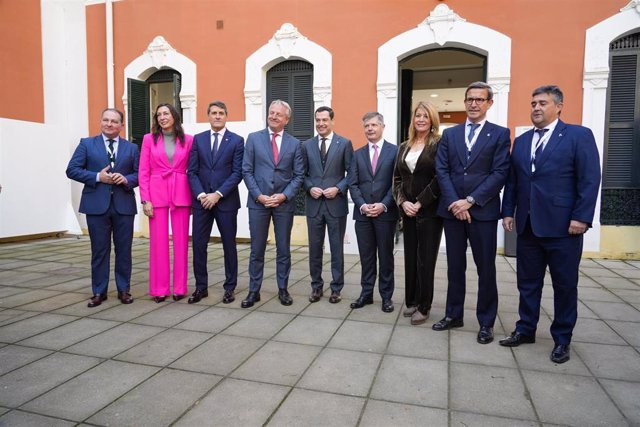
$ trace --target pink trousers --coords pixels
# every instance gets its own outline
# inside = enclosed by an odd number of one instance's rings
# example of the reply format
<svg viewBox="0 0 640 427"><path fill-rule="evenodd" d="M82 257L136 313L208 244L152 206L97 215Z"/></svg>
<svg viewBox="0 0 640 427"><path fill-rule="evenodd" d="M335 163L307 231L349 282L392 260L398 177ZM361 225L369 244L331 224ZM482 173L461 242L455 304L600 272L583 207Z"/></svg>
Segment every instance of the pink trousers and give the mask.
<svg viewBox="0 0 640 427"><path fill-rule="evenodd" d="M173 294L178 295L187 295L188 255L188 236L191 207L175 207L171 209L167 207L153 207L153 217L149 218L150 246L149 296L170 296L170 265L169 242L169 215L171 218L171 225L173 245Z"/></svg>

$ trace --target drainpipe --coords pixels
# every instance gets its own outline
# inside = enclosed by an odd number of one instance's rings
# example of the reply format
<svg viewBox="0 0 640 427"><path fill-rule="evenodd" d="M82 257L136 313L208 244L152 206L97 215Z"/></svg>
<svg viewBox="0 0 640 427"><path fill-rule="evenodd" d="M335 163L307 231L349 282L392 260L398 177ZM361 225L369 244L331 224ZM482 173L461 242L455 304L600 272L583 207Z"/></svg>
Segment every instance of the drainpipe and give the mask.
<svg viewBox="0 0 640 427"><path fill-rule="evenodd" d="M107 83L108 108L115 108L114 77L114 63L113 40L113 9L112 0L105 0L106 22L106 49Z"/></svg>

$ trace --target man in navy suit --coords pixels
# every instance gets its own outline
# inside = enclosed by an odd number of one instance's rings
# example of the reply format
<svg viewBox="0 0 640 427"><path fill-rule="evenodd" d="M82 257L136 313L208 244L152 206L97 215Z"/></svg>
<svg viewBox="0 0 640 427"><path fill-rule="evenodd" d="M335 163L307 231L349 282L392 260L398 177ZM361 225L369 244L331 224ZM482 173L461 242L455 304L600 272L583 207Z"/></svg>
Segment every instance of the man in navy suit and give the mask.
<svg viewBox="0 0 640 427"><path fill-rule="evenodd" d="M208 116L211 129L195 135L189 159L188 174L193 199L193 217L192 230L194 275L196 280L196 289L187 302L191 305L208 296L207 250L212 228L215 220L221 236L224 254L225 275L223 303L228 304L234 301L238 274L238 265L236 244L237 224L237 215L240 204L238 185L242 179L242 162L244 150L244 138L226 129L226 123L228 114L226 105L221 101L214 101L208 105Z"/></svg>
<svg viewBox="0 0 640 427"><path fill-rule="evenodd" d="M384 119L379 112L371 112L364 115L363 122L367 144L354 152L348 177L349 187L354 204L354 213L355 227L361 264L361 293L358 299L349 306L355 310L373 303L373 294L377 273L377 261L379 261L379 290L382 300L382 311L389 313L394 311L392 297L394 290L394 260L393 255L395 231L399 215L393 196L393 176L397 151L397 146L383 139Z"/></svg>
<svg viewBox="0 0 640 427"><path fill-rule="evenodd" d="M436 172L442 195L438 207L438 215L444 218L444 229L446 242L448 271L448 287L445 317L431 327L439 331L463 326L464 303L466 290L467 240L470 244L478 275L478 292L476 314L480 328L476 338L478 343L487 344L493 341L493 328L497 314L498 298L495 261L497 245L497 222L500 217L500 201L499 194L505 182L509 169L510 133L508 129L486 121L486 114L493 102L493 89L485 82L475 82L467 87L464 100L467 117L465 123L445 130L439 144L436 160Z"/></svg>
<svg viewBox="0 0 640 427"><path fill-rule="evenodd" d="M570 343L577 316L577 288L584 233L591 227L601 179L599 155L593 134L588 128L564 123L559 119L563 104L563 94L558 86L542 86L533 91L531 105L531 118L534 128L515 139L511 160L511 170L506 184L502 208L503 226L508 232L514 229L514 214L517 233L517 279L520 296L519 305L519 319L513 332L506 338L500 341L500 345L510 347L535 342L545 270L549 266L554 294L554 317L550 330L555 343L549 358L556 363L564 363L570 359Z"/></svg>
<svg viewBox="0 0 640 427"><path fill-rule="evenodd" d="M269 224L273 220L276 243L276 274L280 302L284 305L291 305L293 301L287 289L291 266L290 243L295 205L295 198L304 179L305 165L300 141L283 130L291 117L291 107L283 100L276 100L271 103L268 113L268 128L252 133L248 136L243 159L242 174L249 193L247 203L249 210L249 224L251 240L251 248L249 264L249 273L250 279L248 297L240 304L244 308L250 307L260 300L260 289L263 281L265 248L268 236Z"/></svg>
<svg viewBox="0 0 640 427"><path fill-rule="evenodd" d="M351 141L333 132L334 124L334 112L330 107L322 106L315 111L315 123L318 136L303 142L303 152L307 165L307 171L303 185L306 193L306 210L309 244L309 263L312 291L308 301L313 302L319 301L322 295L324 282L322 276L323 250L326 228L328 232L331 255L331 271L332 275L330 303L338 303L341 299L341 291L344 285L344 255L343 244L346 228L346 221L348 213L348 201L347 192L348 186L347 175L353 153Z"/></svg>
<svg viewBox="0 0 640 427"><path fill-rule="evenodd" d="M137 146L119 137L124 121L123 113L115 109L109 108L102 111L101 126L101 135L81 139L66 169L66 173L69 178L84 184L80 204L79 211L85 214L91 242L92 291L94 296L88 301L88 307L96 307L106 300L109 280L111 241L113 237L115 252L115 279L118 292L118 298L124 305L134 302L129 292L132 266L131 255L134 218L137 212L134 189L138 184L139 151Z"/></svg>

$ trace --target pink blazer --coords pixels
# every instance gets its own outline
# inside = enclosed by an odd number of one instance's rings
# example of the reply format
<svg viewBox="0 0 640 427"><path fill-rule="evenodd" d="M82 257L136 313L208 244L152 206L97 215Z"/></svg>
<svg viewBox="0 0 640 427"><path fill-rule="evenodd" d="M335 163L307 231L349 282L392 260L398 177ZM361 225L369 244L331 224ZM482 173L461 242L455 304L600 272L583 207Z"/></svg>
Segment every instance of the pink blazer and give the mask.
<svg viewBox="0 0 640 427"><path fill-rule="evenodd" d="M139 174L139 182L141 201L150 201L155 207L192 206L192 201L190 188L186 172L193 140L193 136L185 134L184 146L180 141L177 141L172 165L169 161L165 151L162 134L155 144L153 140L153 136L150 132L144 136L140 155Z"/></svg>

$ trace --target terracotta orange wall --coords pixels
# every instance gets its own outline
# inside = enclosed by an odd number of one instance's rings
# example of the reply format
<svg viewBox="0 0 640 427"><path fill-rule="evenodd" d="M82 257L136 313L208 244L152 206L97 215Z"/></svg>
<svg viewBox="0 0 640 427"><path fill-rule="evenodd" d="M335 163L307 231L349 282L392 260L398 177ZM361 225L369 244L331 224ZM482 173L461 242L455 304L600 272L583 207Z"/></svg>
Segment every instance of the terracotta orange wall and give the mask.
<svg viewBox="0 0 640 427"><path fill-rule="evenodd" d="M106 27L105 18L106 14L104 4L97 4L86 7L87 34L87 74L88 96L88 127L91 135L100 133L100 114L103 109L107 107L108 100L107 89L106 48ZM115 90L116 107L122 110L122 104L121 99L122 93L122 87Z"/></svg>
<svg viewBox="0 0 640 427"><path fill-rule="evenodd" d="M5 0L0 2L0 80L2 84L0 108L0 117L33 122L44 123L44 108L41 21L40 0L29 0L13 1Z"/></svg>
<svg viewBox="0 0 640 427"><path fill-rule="evenodd" d="M291 22L306 37L330 51L333 57L333 82L332 105L336 111L336 130L354 140L356 147L364 143L360 119L364 112L376 109L377 48L388 40L416 26L442 1L435 0L326 0L319 2L308 0L237 0L229 2L209 2L198 0L125 0L114 3L116 100L120 107L124 84L123 68L142 53L155 36L162 35L178 51L197 63L198 122L206 121L206 105L213 98L227 101L232 121L244 120L244 94L245 59L268 41L284 22ZM564 120L576 123L581 122L582 77L585 29L616 13L628 0L538 0L534 2L522 0L445 0L448 6L468 21L494 29L512 38L512 60L508 123L510 127L529 124L529 103L531 90L537 86L549 83L559 84L565 93ZM90 62L90 88L92 109L106 102L105 84L100 69L104 64L104 5L87 7L89 52L96 60ZM216 20L224 20L224 29L216 30Z"/></svg>

